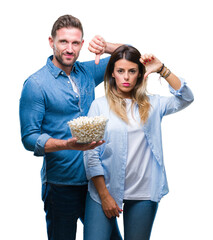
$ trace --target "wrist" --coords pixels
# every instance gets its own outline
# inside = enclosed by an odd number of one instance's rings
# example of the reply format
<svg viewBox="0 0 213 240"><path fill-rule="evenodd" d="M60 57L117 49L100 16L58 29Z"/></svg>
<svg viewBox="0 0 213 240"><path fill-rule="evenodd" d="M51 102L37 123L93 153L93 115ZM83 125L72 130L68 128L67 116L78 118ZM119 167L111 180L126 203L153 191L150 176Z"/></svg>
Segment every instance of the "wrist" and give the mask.
<svg viewBox="0 0 213 240"><path fill-rule="evenodd" d="M103 52L110 54L112 54L118 47L122 45L123 44L117 44L106 42L105 51Z"/></svg>
<svg viewBox="0 0 213 240"><path fill-rule="evenodd" d="M157 71L157 73L161 73L163 71L164 65L163 63Z"/></svg>
<svg viewBox="0 0 213 240"><path fill-rule="evenodd" d="M106 187L100 190L102 191L99 191L99 195L101 200L102 201L108 197L109 195L108 189Z"/></svg>
<svg viewBox="0 0 213 240"><path fill-rule="evenodd" d="M159 73L161 77L165 78L166 79L171 73L171 72L163 63L161 67L161 68L156 72Z"/></svg>
<svg viewBox="0 0 213 240"><path fill-rule="evenodd" d="M45 152L51 152L63 150L67 150L68 148L67 142L68 142L67 140L63 140L51 138L46 142L45 147Z"/></svg>

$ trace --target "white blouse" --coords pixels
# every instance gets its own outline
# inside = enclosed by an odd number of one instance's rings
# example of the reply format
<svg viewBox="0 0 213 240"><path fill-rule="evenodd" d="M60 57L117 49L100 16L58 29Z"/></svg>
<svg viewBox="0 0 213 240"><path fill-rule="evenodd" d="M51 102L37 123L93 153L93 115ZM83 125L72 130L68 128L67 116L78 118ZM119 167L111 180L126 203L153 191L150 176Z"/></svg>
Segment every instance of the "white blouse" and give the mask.
<svg viewBox="0 0 213 240"><path fill-rule="evenodd" d="M128 151L126 169L126 171L124 197L125 200L150 200L151 196L151 185L152 163L152 153L150 148L147 142L143 129L142 124L138 122L133 114L135 112L131 110L132 99L126 99L127 109L127 115L129 120L128 129Z"/></svg>

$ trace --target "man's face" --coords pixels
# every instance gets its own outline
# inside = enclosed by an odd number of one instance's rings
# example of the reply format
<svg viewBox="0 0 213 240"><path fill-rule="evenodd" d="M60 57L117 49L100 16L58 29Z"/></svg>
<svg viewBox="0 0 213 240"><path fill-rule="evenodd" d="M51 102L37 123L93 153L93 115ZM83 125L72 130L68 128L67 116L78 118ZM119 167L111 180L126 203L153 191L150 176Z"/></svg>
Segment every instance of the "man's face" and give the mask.
<svg viewBox="0 0 213 240"><path fill-rule="evenodd" d="M58 30L57 29L56 36L53 40L50 36L49 41L50 45L53 49L54 55L53 62L55 65L63 70L66 68L69 68L73 66L79 55L79 54L84 42L82 38L82 31L76 28L62 28Z"/></svg>

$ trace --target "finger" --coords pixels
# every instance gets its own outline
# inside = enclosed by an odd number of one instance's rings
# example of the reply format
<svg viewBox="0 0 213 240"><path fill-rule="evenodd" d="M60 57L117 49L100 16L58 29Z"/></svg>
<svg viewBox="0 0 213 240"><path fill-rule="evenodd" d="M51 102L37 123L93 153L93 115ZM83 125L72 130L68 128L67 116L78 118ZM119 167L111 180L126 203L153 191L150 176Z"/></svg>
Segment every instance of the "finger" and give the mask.
<svg viewBox="0 0 213 240"><path fill-rule="evenodd" d="M72 145L76 144L77 140L78 139L74 137L69 139L68 138L68 143Z"/></svg>
<svg viewBox="0 0 213 240"><path fill-rule="evenodd" d="M94 149L95 148L103 144L104 143L106 142L103 140L102 141L94 142L91 143L90 147Z"/></svg>
<svg viewBox="0 0 213 240"><path fill-rule="evenodd" d="M152 54L150 54L151 61L152 60L156 59L154 58L156 57Z"/></svg>
<svg viewBox="0 0 213 240"><path fill-rule="evenodd" d="M103 48L98 49L94 47L93 47L90 45L89 44L88 50L93 53L98 54L100 54L102 52Z"/></svg>
<svg viewBox="0 0 213 240"><path fill-rule="evenodd" d="M141 60L142 64L146 64L148 61L148 56L146 55L141 55L140 62Z"/></svg>
<svg viewBox="0 0 213 240"><path fill-rule="evenodd" d="M114 213L116 215L113 215L119 217L119 210L117 208Z"/></svg>
<svg viewBox="0 0 213 240"><path fill-rule="evenodd" d="M118 216L119 218L119 214L123 212L124 211L120 208L119 207L116 202L116 207L118 212Z"/></svg>
<svg viewBox="0 0 213 240"><path fill-rule="evenodd" d="M99 52L103 50L104 44L103 42L97 39L93 39L89 44L89 48L92 50L94 50L99 51Z"/></svg>
<svg viewBox="0 0 213 240"><path fill-rule="evenodd" d="M98 65L100 61L100 57L101 55L100 54L96 54L95 60L95 64Z"/></svg>
<svg viewBox="0 0 213 240"><path fill-rule="evenodd" d="M122 209L118 207L118 206L117 204L117 208L120 214L121 213L124 211Z"/></svg>
<svg viewBox="0 0 213 240"><path fill-rule="evenodd" d="M142 57L141 56L140 61L142 64L146 64Z"/></svg>
<svg viewBox="0 0 213 240"><path fill-rule="evenodd" d="M110 212L105 210L104 212L107 217L107 218L111 218L112 216Z"/></svg>
<svg viewBox="0 0 213 240"><path fill-rule="evenodd" d="M104 44L105 40L100 36L98 35L94 37L92 41L96 43L97 45L104 46Z"/></svg>
<svg viewBox="0 0 213 240"><path fill-rule="evenodd" d="M150 54L143 54L145 55L141 55L141 57L144 63L151 62L152 59L153 61L152 56L154 55Z"/></svg>

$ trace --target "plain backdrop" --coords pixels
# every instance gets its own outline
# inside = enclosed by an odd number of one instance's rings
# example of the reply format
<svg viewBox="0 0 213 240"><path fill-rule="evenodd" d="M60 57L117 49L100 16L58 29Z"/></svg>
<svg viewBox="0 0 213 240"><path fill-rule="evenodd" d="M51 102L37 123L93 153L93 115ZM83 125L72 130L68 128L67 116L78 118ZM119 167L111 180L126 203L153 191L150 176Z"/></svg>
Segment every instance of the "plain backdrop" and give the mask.
<svg viewBox="0 0 213 240"><path fill-rule="evenodd" d="M213 180L213 159L212 155L213 141L212 93L213 83L212 70L213 39L212 30L213 15L211 1L183 0L176 1L170 0L133 0L129 1L121 0L108 1L88 0L83 1L63 0L58 1L54 0L33 1L27 0L12 1L0 2L0 23L1 28L0 47L1 74L0 87L1 136L0 141L1 156L0 161L0 218L1 222L0 239L5 240L19 239L26 240L47 240L45 216L41 199L41 192L40 171L42 164L42 158L34 157L32 152L27 152L21 144L18 109L20 96L23 84L27 77L45 65L48 56L52 54L52 50L49 46L48 39L53 24L58 17L65 14L71 14L79 18L82 22L85 34L85 44L78 59L81 61L94 59L94 55L87 50L89 42L96 34L103 36L105 40L110 42L131 44L139 49L143 53L153 53L175 73L179 76L184 77L195 95L195 101L188 108L176 114L165 117L162 123L163 135L164 155L170 193L161 200L152 233L151 240L179 240L198 239L213 240L212 222L213 206L212 202L213 198L212 190ZM152 74L149 78L148 92L169 95L167 85L164 80L159 81L157 74ZM83 225L78 221L77 239L82 239ZM103 83L96 90L96 97L104 95ZM118 221L120 229L123 234L122 214Z"/></svg>

